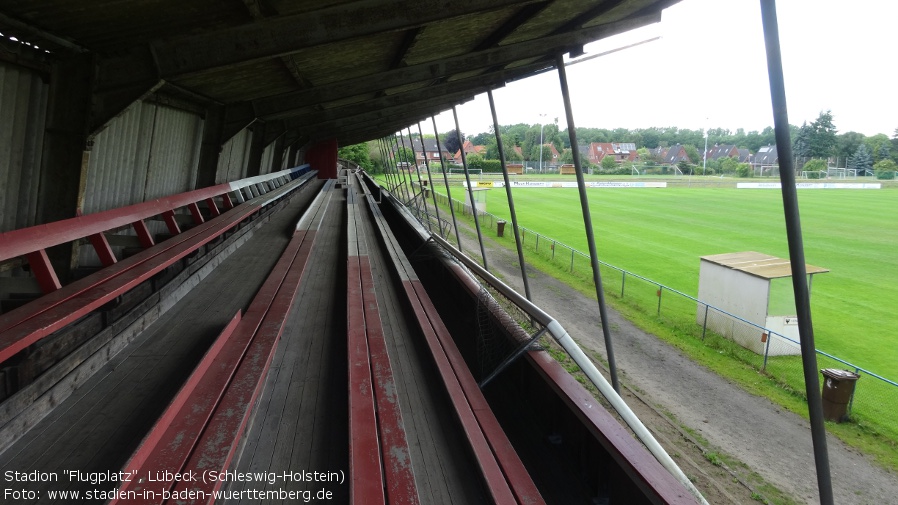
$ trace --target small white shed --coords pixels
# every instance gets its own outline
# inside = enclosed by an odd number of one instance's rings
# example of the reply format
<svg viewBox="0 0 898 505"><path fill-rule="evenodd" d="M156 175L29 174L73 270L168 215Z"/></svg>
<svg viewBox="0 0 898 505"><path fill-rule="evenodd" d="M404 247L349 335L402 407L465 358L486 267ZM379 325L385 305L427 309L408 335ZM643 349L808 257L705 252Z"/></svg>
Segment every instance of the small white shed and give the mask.
<svg viewBox="0 0 898 505"><path fill-rule="evenodd" d="M701 257L698 299L704 302L796 341L800 341L791 282L784 281L772 286L772 281L792 276L789 260L752 251L705 256ZM747 325L736 325L730 318L716 317L706 317L704 303L699 303L697 311L697 324L706 324L709 329L733 340L742 346L759 354L765 354L767 335L763 332L746 329ZM800 347L778 338L777 346L770 345L768 355L800 354ZM824 268L806 265L809 281L815 274L829 272Z"/></svg>

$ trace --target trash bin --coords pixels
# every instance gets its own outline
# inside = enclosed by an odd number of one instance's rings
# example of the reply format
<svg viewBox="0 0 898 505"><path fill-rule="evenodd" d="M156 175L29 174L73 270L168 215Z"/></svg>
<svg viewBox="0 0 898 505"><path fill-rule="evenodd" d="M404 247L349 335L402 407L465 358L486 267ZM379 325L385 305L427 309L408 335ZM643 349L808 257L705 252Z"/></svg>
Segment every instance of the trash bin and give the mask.
<svg viewBox="0 0 898 505"><path fill-rule="evenodd" d="M824 380L822 391L822 404L824 419L840 423L848 419L848 406L854 393L856 382L859 378L859 375L853 372L839 369L822 369L821 372L823 376Z"/></svg>
<svg viewBox="0 0 898 505"><path fill-rule="evenodd" d="M503 237L504 235L504 228L506 224L506 220L498 220L496 221L497 229L497 236L499 237Z"/></svg>

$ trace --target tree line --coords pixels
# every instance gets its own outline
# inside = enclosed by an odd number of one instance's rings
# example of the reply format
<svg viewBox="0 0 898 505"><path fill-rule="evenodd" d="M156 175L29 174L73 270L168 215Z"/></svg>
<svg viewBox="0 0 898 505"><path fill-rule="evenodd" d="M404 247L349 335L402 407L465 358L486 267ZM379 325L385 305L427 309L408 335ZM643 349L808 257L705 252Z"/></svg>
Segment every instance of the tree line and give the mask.
<svg viewBox="0 0 898 505"><path fill-rule="evenodd" d="M797 169L813 159L828 161L842 167L871 170L885 161L885 173L898 159L898 127L891 138L882 133L871 136L851 131L839 134L831 111L824 111L814 121L800 126L789 125ZM705 141L705 131L672 127L624 128L611 129L580 127L576 129L578 142L582 145L593 143L634 143L639 150L683 145L696 164L700 164ZM500 125L499 129L507 160L511 162L528 161L540 161L540 144L552 144L561 153L563 162L570 162L570 138L567 130L559 129L557 117L551 122L540 124L526 124ZM762 147L776 144L772 126L759 131L754 130L715 128L707 129L708 145L732 145L755 152ZM482 158L488 160L500 159L495 132L491 129L468 137L463 132L461 138L486 147ZM452 154L460 148L458 134L453 130L439 135L441 143ZM364 159L380 159L377 148L352 151ZM543 161L551 160L551 149L542 149ZM434 138L431 134L424 138ZM366 150L370 157L364 156Z"/></svg>

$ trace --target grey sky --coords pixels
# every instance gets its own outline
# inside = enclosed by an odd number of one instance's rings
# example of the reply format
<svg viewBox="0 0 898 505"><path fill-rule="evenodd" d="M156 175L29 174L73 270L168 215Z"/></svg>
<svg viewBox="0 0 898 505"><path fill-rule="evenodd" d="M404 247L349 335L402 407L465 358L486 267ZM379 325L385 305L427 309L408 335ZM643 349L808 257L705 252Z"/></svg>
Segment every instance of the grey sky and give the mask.
<svg viewBox="0 0 898 505"><path fill-rule="evenodd" d="M760 130L773 124L758 0L685 0L663 12L661 23L589 45L586 56L657 36L661 39L567 68L577 126L602 128L668 126L694 129L722 127L731 129ZM831 0L781 0L777 2L790 124L813 121L821 111L831 110L839 132L856 131L870 136L881 132L891 137L898 125L898 96L895 92L896 71L893 64L898 2L879 0L858 0L848 3ZM557 117L561 128L566 127L557 72L550 72L494 90L500 124L539 123L542 112L549 123ZM491 120L486 94L457 108L462 129L467 135L488 131ZM437 116L440 132L454 128L451 113Z"/></svg>

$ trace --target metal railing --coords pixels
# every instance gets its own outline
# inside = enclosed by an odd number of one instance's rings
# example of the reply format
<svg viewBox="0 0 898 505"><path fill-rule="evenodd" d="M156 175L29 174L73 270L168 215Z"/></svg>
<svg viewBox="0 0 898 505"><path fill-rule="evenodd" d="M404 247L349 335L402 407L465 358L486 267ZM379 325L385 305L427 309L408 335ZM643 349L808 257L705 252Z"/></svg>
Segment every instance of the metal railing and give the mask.
<svg viewBox="0 0 898 505"><path fill-rule="evenodd" d="M644 313L653 315L678 330L677 334L691 335L722 353L748 364L777 381L781 387L801 397L805 396L803 372L798 342L784 335L749 321L666 285L601 261L599 261L605 292ZM860 376L848 408L848 412L890 428L893 433L898 431L898 383L818 349L817 360L821 369L838 368L852 371ZM587 282L592 282L591 264L588 255L565 244L520 225L519 230L524 247L532 254L536 254L573 276ZM488 212L478 211L482 227L495 230L497 222L506 220ZM471 206L454 199L455 212L470 216L473 212ZM437 200L442 205L449 205L446 196L437 192Z"/></svg>

